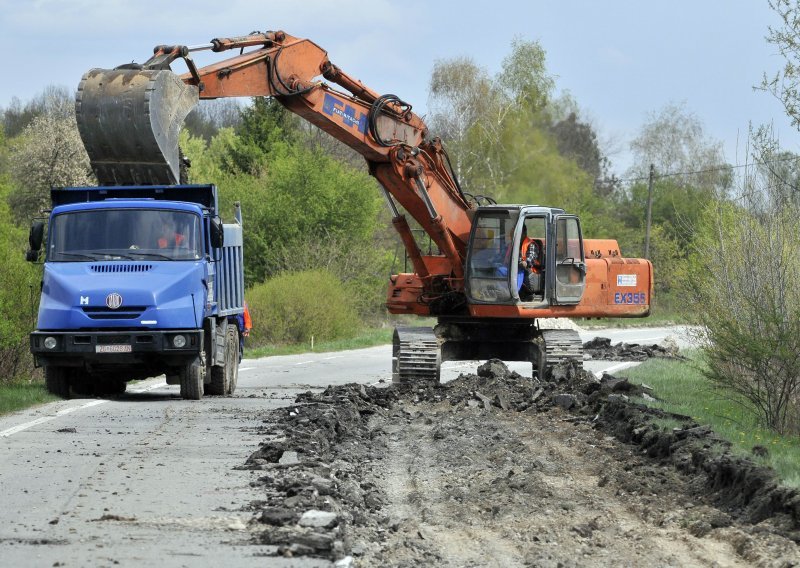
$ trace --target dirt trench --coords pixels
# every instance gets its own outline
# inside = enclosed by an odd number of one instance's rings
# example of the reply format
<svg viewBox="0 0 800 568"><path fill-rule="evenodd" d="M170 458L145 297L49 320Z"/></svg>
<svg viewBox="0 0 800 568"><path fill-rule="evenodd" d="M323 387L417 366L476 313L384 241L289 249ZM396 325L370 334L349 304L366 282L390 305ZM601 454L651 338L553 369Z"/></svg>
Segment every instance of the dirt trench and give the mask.
<svg viewBox="0 0 800 568"><path fill-rule="evenodd" d="M665 416L629 401L638 387L608 376L599 382L593 375L566 366L539 383L509 371L500 361L490 361L475 375L464 375L448 384L414 388L373 388L350 384L300 396L293 406L273 412L264 423L265 441L243 467L264 471L258 482L264 491L265 500L250 504L253 513L252 530L257 543L271 545L275 555L326 557L342 566L800 566L800 495L777 485L767 470L728 455L726 445L686 417L669 416L683 426L666 432L655 422Z"/></svg>

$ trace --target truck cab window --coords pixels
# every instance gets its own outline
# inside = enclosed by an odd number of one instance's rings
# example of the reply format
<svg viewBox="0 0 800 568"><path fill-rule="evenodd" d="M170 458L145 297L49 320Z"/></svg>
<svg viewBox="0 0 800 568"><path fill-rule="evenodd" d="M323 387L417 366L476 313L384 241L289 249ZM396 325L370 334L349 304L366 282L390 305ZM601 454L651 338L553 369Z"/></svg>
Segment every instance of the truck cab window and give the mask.
<svg viewBox="0 0 800 568"><path fill-rule="evenodd" d="M93 260L198 260L202 254L202 244L200 218L191 212L148 209L92 209L58 214L53 220L48 251L48 261L69 262Z"/></svg>

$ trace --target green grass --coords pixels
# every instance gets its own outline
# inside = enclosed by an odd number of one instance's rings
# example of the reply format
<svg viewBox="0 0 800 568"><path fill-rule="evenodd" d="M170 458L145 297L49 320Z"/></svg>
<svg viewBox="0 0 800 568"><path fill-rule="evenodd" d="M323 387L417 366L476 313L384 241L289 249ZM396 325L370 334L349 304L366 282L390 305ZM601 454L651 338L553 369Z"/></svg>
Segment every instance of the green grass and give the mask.
<svg viewBox="0 0 800 568"><path fill-rule="evenodd" d="M5 414L40 404L56 400L59 400L59 398L47 392L43 384L39 382L16 381L14 382L0 384L0 415Z"/></svg>
<svg viewBox="0 0 800 568"><path fill-rule="evenodd" d="M282 345L271 345L245 349L245 358L255 358L280 355L286 355L310 352L326 352L356 349L391 343L394 327L364 330L353 338L315 343L312 350L311 343Z"/></svg>
<svg viewBox="0 0 800 568"><path fill-rule="evenodd" d="M646 403L670 412L691 416L698 423L710 425L715 432L732 443L735 451L774 469L786 485L800 488L800 436L780 436L769 430L760 427L756 416L744 406L736 402L732 393L724 391L706 379L701 372L703 361L699 352L688 352L689 361L651 359L636 367L620 371L619 375L627 377L633 382L646 384L654 388L654 394L660 401ZM765 459L752 454L752 448L757 445L766 447L769 453Z"/></svg>

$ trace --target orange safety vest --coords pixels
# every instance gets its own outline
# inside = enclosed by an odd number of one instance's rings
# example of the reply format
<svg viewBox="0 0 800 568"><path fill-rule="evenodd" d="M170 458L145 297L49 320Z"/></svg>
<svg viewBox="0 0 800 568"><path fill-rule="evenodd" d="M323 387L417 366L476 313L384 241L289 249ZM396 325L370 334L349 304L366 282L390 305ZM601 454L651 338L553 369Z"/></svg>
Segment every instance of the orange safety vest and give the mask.
<svg viewBox="0 0 800 568"><path fill-rule="evenodd" d="M252 327L252 322L251 317L247 303L245 301L243 317L244 321L244 327L245 331L249 331Z"/></svg>
<svg viewBox="0 0 800 568"><path fill-rule="evenodd" d="M173 238L174 246L180 246L183 242L185 240L185 236L179 233L175 233ZM162 249L170 247L170 243L169 239L165 237L158 238L158 247Z"/></svg>
<svg viewBox="0 0 800 568"><path fill-rule="evenodd" d="M537 247L537 253L538 253L533 265L528 267L534 272L538 272L540 268L541 264L541 250L535 240L535 239L529 237L525 237L522 242L520 256L520 261L525 260L527 256L529 246L532 244Z"/></svg>

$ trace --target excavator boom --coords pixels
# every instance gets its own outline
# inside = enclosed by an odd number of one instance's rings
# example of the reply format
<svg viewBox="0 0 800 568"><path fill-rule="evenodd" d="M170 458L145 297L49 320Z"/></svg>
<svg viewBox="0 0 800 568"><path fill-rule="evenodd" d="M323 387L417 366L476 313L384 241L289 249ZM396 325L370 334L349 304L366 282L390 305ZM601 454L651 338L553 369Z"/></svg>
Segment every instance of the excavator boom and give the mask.
<svg viewBox="0 0 800 568"><path fill-rule="evenodd" d="M404 102L392 95L381 96L328 61L327 53L313 42L277 31L232 38L216 38L206 45L193 48L177 45L155 47L154 55L142 65L127 65L111 70L95 69L83 76L76 105L79 129L100 184L177 183L180 170L178 138L181 123L199 98L272 96L292 111L359 152L367 160L370 172L380 182L417 274L424 280L424 287L463 290L463 269L474 206L468 202L454 178L439 139L428 140L426 124ZM422 226L442 254L423 258L398 207L398 203ZM189 53L204 49L219 52L240 48L241 53L198 70ZM179 77L171 72L169 65L178 59L184 60L190 71Z"/></svg>

